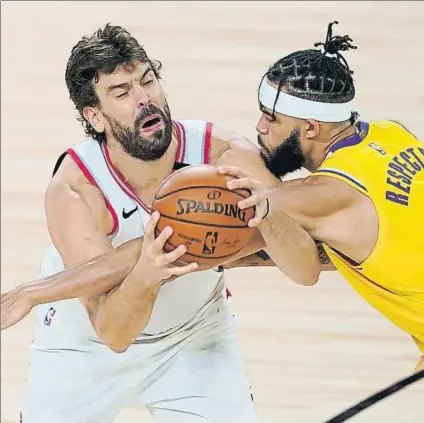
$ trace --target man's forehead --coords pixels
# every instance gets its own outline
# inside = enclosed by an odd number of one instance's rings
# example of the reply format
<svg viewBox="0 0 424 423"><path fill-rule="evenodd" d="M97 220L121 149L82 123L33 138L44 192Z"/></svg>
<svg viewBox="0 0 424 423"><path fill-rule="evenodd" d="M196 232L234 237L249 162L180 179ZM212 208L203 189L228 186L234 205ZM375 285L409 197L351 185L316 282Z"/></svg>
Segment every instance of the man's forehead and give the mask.
<svg viewBox="0 0 424 423"><path fill-rule="evenodd" d="M136 61L138 62L130 62L118 65L115 70L111 73L99 73L99 83L104 83L102 84L108 85L116 83L128 81L130 79L135 78L133 79L139 78L147 71L151 69L150 63L142 62Z"/></svg>

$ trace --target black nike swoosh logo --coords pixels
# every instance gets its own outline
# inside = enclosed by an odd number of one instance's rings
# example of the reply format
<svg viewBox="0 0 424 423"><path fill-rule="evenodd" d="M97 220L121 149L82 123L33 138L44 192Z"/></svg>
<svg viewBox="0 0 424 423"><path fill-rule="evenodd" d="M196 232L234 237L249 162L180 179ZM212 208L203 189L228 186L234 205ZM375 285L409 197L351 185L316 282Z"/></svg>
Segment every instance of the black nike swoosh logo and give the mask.
<svg viewBox="0 0 424 423"><path fill-rule="evenodd" d="M138 206L137 206L132 210L131 210L128 212L127 213L124 208L122 211L122 215L124 219L127 219L138 210Z"/></svg>

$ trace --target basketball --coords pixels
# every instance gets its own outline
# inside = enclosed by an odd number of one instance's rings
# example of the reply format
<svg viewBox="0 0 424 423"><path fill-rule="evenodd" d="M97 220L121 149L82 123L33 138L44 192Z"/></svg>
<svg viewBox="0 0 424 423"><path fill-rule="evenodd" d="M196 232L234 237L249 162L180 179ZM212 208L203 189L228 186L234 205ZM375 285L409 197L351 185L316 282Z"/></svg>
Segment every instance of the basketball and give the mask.
<svg viewBox="0 0 424 423"><path fill-rule="evenodd" d="M211 165L189 166L174 172L162 183L155 195L152 206L152 211L158 211L161 215L156 228L156 236L167 226L173 227L173 232L164 247L165 252L170 252L182 243L186 245L187 251L179 260L186 262L194 262L213 266L218 264L242 250L252 237L254 229L247 226L249 221L254 217L255 212L254 207L242 210L237 206L239 201L250 196L250 191L245 189L229 190L225 183L233 177L218 174L216 168Z"/></svg>

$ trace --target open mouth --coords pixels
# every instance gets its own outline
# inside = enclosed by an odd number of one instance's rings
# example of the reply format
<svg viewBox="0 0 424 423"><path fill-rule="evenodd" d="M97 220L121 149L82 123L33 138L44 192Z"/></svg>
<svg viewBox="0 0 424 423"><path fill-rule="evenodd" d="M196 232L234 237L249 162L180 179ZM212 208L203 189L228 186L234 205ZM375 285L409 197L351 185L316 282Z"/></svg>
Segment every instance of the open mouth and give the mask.
<svg viewBox="0 0 424 423"><path fill-rule="evenodd" d="M161 127L162 123L162 119L161 119L160 115L156 114L152 115L145 119L141 122L141 128L143 131L147 131L149 132L157 129Z"/></svg>

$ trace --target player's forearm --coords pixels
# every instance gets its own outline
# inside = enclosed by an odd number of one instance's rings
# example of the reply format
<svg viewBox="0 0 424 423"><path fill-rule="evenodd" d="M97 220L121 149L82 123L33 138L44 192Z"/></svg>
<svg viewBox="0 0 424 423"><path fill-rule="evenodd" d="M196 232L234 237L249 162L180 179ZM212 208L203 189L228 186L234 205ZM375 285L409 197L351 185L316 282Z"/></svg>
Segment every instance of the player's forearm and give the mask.
<svg viewBox="0 0 424 423"><path fill-rule="evenodd" d="M81 297L89 297L103 294L108 292L121 283L129 273L134 266L140 254L142 245L142 238L138 238L130 241L109 252L102 255L70 267L59 273L21 286L22 290L24 294L30 296L33 306L49 302Z"/></svg>
<svg viewBox="0 0 424 423"><path fill-rule="evenodd" d="M285 275L295 282L302 285L312 285L316 283L321 270L317 255L316 245L314 241L307 231L300 226L295 220L288 216L283 211L283 204L280 203L281 197L276 189L269 194L270 211L268 216L259 224L258 228L266 244L268 253L275 264Z"/></svg>
<svg viewBox="0 0 424 423"><path fill-rule="evenodd" d="M275 266L275 265L265 250L266 245L260 231L256 229L249 243L239 252L229 258L223 259L219 267L227 269L238 267L269 266Z"/></svg>
<svg viewBox="0 0 424 423"><path fill-rule="evenodd" d="M124 282L98 300L94 315L88 311L94 327L99 336L110 348L116 352L124 352L134 341L148 324L153 308L161 286L161 281L150 280L141 267L138 262L124 281Z"/></svg>
<svg viewBox="0 0 424 423"><path fill-rule="evenodd" d="M149 321L153 308L155 302L160 289L160 285L151 285L142 281L137 280L138 289L127 289L122 285L118 287L110 293L106 295L99 308L95 318L92 322L98 336L115 352L124 352L136 339L147 325Z"/></svg>

